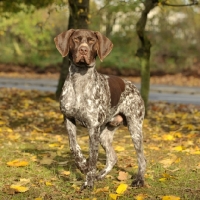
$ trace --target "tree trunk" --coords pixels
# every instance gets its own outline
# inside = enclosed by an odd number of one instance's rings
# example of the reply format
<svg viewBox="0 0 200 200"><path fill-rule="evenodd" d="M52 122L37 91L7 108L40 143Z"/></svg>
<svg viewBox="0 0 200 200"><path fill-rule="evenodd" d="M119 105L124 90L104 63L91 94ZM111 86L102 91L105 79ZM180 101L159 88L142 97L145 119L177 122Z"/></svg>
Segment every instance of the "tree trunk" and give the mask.
<svg viewBox="0 0 200 200"><path fill-rule="evenodd" d="M138 49L136 54L141 60L141 95L144 101L145 107L145 115L147 115L147 109L149 92L150 80L150 57L151 51L150 53L151 44L145 33L145 28L147 20L148 13L157 5L158 1L159 0L145 0L144 3L145 8L144 9L142 12L141 16L136 25L136 28L137 34L140 40L141 45Z"/></svg>
<svg viewBox="0 0 200 200"><path fill-rule="evenodd" d="M69 0L70 15L69 20L68 29L78 29L76 28L83 29L87 29L88 27L88 23L89 5L89 0L81 0L83 1L77 0ZM63 58L63 62L61 68L60 75L56 92L56 97L58 100L61 94L63 85L67 76L69 69L69 65L70 65L69 61L68 56Z"/></svg>

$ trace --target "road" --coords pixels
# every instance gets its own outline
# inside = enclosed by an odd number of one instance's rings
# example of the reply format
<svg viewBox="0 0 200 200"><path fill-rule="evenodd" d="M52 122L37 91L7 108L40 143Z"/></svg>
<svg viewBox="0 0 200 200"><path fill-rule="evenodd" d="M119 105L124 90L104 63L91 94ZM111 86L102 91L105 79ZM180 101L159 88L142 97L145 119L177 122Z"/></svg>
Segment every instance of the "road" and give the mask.
<svg viewBox="0 0 200 200"><path fill-rule="evenodd" d="M152 101L164 101L172 103L187 104L193 104L200 105L200 88L196 87L187 87L177 86L157 85L151 85L150 88L150 92L149 99ZM41 79L11 78L4 78L0 77L0 88L2 87L13 88L17 88L27 90L36 90L54 92L56 91L57 82L59 81L55 80L45 79ZM141 86L138 84L135 85L139 88Z"/></svg>

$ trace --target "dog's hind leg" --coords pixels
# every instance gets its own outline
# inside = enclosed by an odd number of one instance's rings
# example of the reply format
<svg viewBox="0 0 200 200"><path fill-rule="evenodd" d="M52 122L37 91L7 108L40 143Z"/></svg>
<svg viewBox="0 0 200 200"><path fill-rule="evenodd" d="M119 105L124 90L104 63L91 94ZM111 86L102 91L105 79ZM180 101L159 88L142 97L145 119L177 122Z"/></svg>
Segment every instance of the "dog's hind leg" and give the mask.
<svg viewBox="0 0 200 200"><path fill-rule="evenodd" d="M81 149L77 142L76 133L76 129L75 120L73 119L65 119L65 123L68 134L69 139L70 149L74 155L75 159L75 163L82 173L86 174L88 170L87 163L87 162L83 155L81 151Z"/></svg>
<svg viewBox="0 0 200 200"><path fill-rule="evenodd" d="M106 167L97 175L97 179L99 180L105 177L111 170L116 163L117 161L117 157L115 152L112 146L112 143L115 130L119 127L109 125L108 124L102 132L100 136L100 143L102 147L103 147L106 152Z"/></svg>
<svg viewBox="0 0 200 200"><path fill-rule="evenodd" d="M137 117L134 117L134 115L130 117L127 117L127 122L128 128L131 134L131 135L134 145L137 154L138 166L138 173L136 179L132 182L132 186L134 186L139 187L144 185L144 175L146 168L146 162L143 151L143 143L142 126L142 119Z"/></svg>

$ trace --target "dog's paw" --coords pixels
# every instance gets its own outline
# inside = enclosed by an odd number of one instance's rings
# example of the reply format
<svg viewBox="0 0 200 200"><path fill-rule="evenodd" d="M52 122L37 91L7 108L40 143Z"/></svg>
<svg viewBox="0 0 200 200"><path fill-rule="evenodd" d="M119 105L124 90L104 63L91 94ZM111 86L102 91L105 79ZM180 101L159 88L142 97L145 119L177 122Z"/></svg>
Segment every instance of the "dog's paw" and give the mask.
<svg viewBox="0 0 200 200"><path fill-rule="evenodd" d="M80 189L81 191L85 189L93 190L94 186L94 181L93 183L91 182L87 182L87 181L83 183Z"/></svg>
<svg viewBox="0 0 200 200"><path fill-rule="evenodd" d="M86 180L81 187L81 191L82 190L87 188L92 190L94 186L94 183L96 179L96 170L92 170L94 171L89 171L86 176Z"/></svg>
<svg viewBox="0 0 200 200"><path fill-rule="evenodd" d="M133 181L131 185L133 187L138 187L136 188L140 187L143 187L144 185L144 180L142 179L137 179Z"/></svg>

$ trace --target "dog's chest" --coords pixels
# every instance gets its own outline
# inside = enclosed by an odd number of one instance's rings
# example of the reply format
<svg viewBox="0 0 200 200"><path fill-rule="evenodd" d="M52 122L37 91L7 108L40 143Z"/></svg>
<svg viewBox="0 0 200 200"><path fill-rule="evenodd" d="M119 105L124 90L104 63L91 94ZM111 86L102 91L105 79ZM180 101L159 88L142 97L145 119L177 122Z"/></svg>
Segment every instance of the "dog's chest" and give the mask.
<svg viewBox="0 0 200 200"><path fill-rule="evenodd" d="M108 83L106 83L98 77L95 79L90 80L90 79L82 78L84 77L74 80L67 80L64 85L63 90L60 101L61 105L61 110L66 117L72 117L76 119L87 126L87 125L96 124L103 123L106 119L108 115L109 111L110 98L109 97L109 88Z"/></svg>

